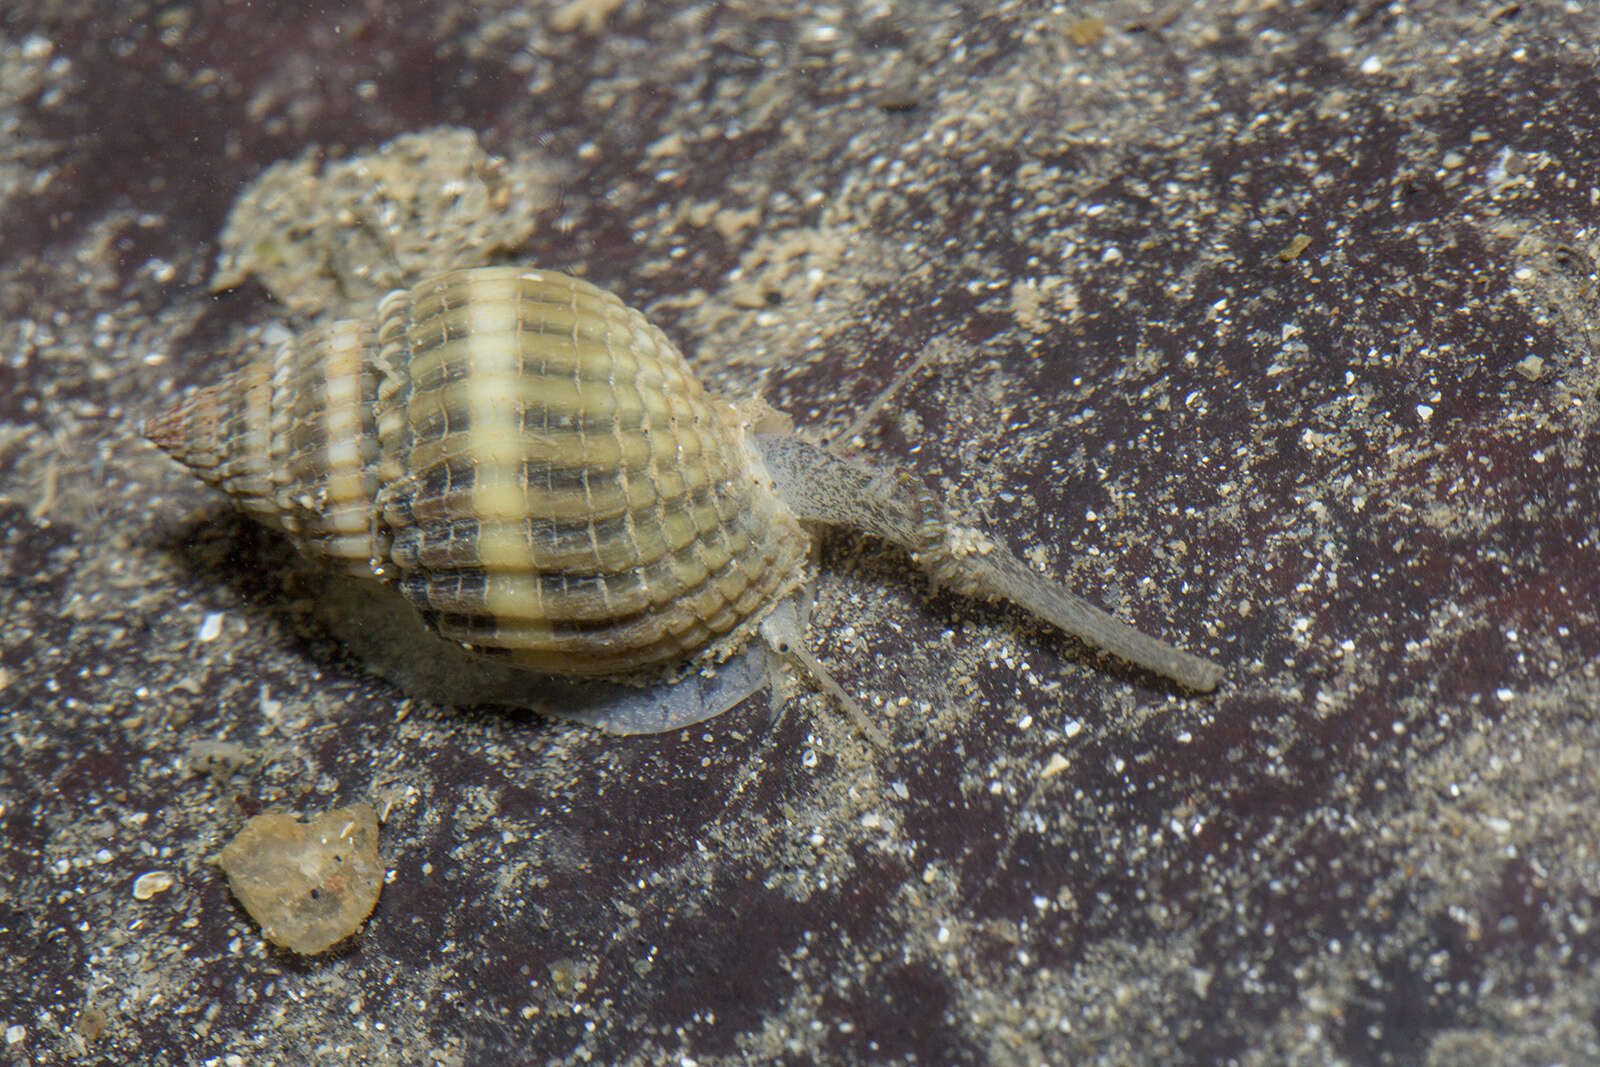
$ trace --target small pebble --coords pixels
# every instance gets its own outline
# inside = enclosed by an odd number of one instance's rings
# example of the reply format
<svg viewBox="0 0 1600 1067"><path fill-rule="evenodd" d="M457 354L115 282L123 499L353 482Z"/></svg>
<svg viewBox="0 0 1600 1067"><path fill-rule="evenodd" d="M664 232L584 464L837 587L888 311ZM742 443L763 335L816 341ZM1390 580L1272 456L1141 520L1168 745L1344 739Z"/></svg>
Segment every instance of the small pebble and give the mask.
<svg viewBox="0 0 1600 1067"><path fill-rule="evenodd" d="M191 773L209 772L220 778L225 778L252 759L252 754L246 746L235 742L208 739L193 742L186 751L186 757Z"/></svg>
<svg viewBox="0 0 1600 1067"><path fill-rule="evenodd" d="M1312 243L1312 239L1308 234L1300 233L1294 236L1278 254L1278 259L1283 262L1289 262L1298 258Z"/></svg>
<svg viewBox="0 0 1600 1067"><path fill-rule="evenodd" d="M260 927L266 939L288 950L307 955L322 952L355 933L364 923L376 905L385 875L377 853L377 821L375 811L364 803L330 811L305 823L286 813L271 813L252 818L221 853L220 863L234 895Z"/></svg>
<svg viewBox="0 0 1600 1067"><path fill-rule="evenodd" d="M97 1006L90 1004L82 1008L73 1024L73 1029L88 1043L93 1043L103 1036L109 1024L109 1019L105 1011Z"/></svg>
<svg viewBox="0 0 1600 1067"><path fill-rule="evenodd" d="M132 891L134 898L141 901L147 900L158 894L170 889L175 883L175 878L170 872L162 870L154 870L141 875L134 883Z"/></svg>
<svg viewBox="0 0 1600 1067"><path fill-rule="evenodd" d="M218 612L212 612L205 615L197 635L198 642L209 642L215 640L221 633L225 614Z"/></svg>
<svg viewBox="0 0 1600 1067"><path fill-rule="evenodd" d="M1529 381L1536 381L1542 376L1545 364L1541 357L1534 355L1530 355L1516 363L1514 367L1518 374Z"/></svg>
<svg viewBox="0 0 1600 1067"><path fill-rule="evenodd" d="M1098 43L1105 34L1106 24L1104 18L1094 17L1079 18L1068 26L1066 32L1070 42L1079 47L1088 47Z"/></svg>

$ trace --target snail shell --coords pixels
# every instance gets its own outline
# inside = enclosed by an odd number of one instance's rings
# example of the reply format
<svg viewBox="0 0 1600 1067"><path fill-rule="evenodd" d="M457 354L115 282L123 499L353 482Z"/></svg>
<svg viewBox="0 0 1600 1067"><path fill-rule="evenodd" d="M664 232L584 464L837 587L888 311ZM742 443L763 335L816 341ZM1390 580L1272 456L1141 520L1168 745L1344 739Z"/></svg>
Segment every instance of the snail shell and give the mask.
<svg viewBox="0 0 1600 1067"><path fill-rule="evenodd" d="M338 321L285 342L269 357L190 397L146 424L146 436L264 522L285 532L303 552L350 573L392 581L433 630L476 651L503 655L532 670L575 677L625 676L731 650L803 579L812 539L771 488L746 440L751 416L707 394L667 336L613 295L558 272L493 267L452 271L385 297L374 322Z"/></svg>
<svg viewBox="0 0 1600 1067"><path fill-rule="evenodd" d="M487 267L452 271L385 297L373 322L347 320L310 330L210 388L200 390L145 424L146 436L264 522L285 532L303 552L351 575L392 585L437 635L520 668L569 678L656 679L684 664L707 665L738 657L725 674L743 679L706 692L680 683L678 705L611 695L571 715L622 733L670 729L719 713L755 687L746 646L758 628L769 646L799 663L875 736L859 709L804 647L804 617L794 599L809 572L811 522L860 528L901 545L940 583L965 594L1010 601L1093 645L1200 692L1217 688L1221 667L1140 632L1035 572L982 535L952 523L928 489L773 428L770 409L738 407L708 395L667 336L620 300L584 281L551 271ZM525 683L517 676L484 681L474 692L493 703ZM366 595L365 631L384 627L387 609Z"/></svg>

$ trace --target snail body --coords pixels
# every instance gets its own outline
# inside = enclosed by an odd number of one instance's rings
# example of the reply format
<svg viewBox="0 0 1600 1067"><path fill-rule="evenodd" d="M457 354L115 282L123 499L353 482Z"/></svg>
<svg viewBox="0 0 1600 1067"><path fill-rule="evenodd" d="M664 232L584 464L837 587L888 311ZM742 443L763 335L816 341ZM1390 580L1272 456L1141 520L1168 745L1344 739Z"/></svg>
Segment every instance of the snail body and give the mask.
<svg viewBox="0 0 1600 1067"><path fill-rule="evenodd" d="M144 435L258 519L284 532L305 553L338 571L395 588L430 630L478 656L521 670L576 679L642 679L690 664L714 664L740 652L764 623L815 671L792 611L773 613L794 598L809 576L813 522L859 527L904 545L942 582L966 593L1012 600L1085 640L1200 691L1215 688L1221 669L1135 631L1036 574L994 545L976 552L923 488L774 429L767 413L708 395L670 339L637 312L588 282L552 271L486 267L451 271L385 297L372 321L344 320L309 330L216 384L188 396L145 424Z"/></svg>

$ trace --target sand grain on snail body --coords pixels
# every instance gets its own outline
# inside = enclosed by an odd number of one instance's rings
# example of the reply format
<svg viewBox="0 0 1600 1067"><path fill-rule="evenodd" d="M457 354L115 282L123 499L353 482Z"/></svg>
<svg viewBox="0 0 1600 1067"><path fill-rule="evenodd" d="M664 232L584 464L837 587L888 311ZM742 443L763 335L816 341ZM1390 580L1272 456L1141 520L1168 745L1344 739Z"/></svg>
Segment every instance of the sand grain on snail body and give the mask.
<svg viewBox="0 0 1600 1067"><path fill-rule="evenodd" d="M1028 568L1003 548L951 522L924 486L836 454L789 432L788 421L758 401L737 404L708 394L667 336L609 292L556 271L486 267L451 271L386 296L372 321L344 320L309 330L213 386L195 392L145 424L147 437L312 557L354 578L357 602L387 586L408 601L420 623L493 669L575 679L660 680L684 668L736 660L757 637L805 665L827 690L844 697L804 645L804 614L795 606L810 574L813 523L857 527L906 547L939 583L969 595L1009 600L1082 640L1196 691L1212 691L1222 678L1221 667L1132 629ZM720 711L724 693L674 717L590 716L614 731L669 729Z"/></svg>

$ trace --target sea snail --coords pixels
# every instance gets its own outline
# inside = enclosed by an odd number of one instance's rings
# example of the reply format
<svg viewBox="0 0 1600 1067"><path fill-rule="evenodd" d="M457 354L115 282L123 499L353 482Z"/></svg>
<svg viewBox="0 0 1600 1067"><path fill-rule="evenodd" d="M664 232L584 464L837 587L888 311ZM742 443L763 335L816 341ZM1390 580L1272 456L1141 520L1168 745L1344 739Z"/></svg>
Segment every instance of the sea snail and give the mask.
<svg viewBox="0 0 1600 1067"><path fill-rule="evenodd" d="M310 330L220 382L191 394L144 424L145 436L257 518L285 533L304 553L358 579L357 603L393 586L432 631L473 654L467 668L502 671L498 688L463 691L489 701L520 685L568 686L572 702L619 700L626 710L566 711L620 733L670 729L726 709L729 692L709 694L699 681L688 711L648 711L654 698L600 697L558 679L661 680L672 671L734 659L756 634L806 665L829 693L842 693L803 646L804 618L796 604L809 575L813 522L859 528L902 546L941 584L969 595L1006 599L1098 648L1200 692L1215 689L1221 667L1141 633L1033 572L1005 550L948 521L934 496L918 483L858 463L787 432L787 421L759 403L738 405L710 396L665 334L613 295L579 279L547 270L485 267L451 271L386 296L372 321L344 320ZM394 620L386 607L368 615L363 627Z"/></svg>

